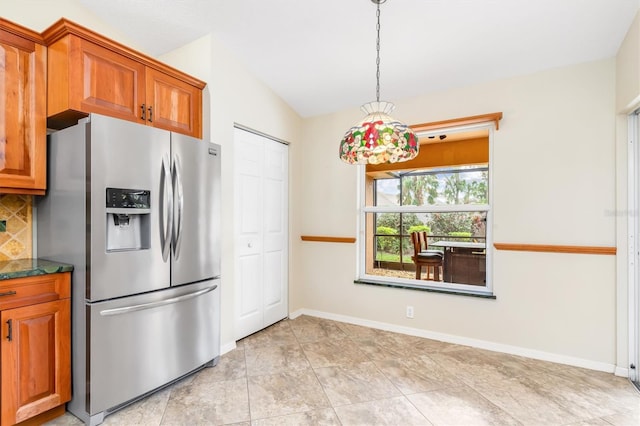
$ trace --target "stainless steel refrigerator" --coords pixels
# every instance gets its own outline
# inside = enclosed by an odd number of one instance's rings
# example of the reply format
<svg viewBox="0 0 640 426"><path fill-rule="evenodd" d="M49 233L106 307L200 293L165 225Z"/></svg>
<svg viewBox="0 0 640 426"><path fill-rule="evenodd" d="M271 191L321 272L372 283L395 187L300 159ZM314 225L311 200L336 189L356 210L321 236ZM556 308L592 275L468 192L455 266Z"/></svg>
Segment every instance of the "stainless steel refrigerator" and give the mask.
<svg viewBox="0 0 640 426"><path fill-rule="evenodd" d="M144 125L92 114L74 126L49 135L48 194L37 202L37 256L73 264L72 287L72 399L66 408L88 424L100 424L106 415L200 367L216 365L220 350L220 146Z"/></svg>

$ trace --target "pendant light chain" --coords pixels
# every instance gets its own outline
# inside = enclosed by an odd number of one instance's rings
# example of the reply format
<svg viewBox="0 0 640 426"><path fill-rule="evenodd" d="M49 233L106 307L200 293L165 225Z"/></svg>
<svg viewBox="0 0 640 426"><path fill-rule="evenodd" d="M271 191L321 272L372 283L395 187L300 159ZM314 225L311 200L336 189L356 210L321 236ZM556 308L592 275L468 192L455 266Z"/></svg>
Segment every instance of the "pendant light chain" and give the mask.
<svg viewBox="0 0 640 426"><path fill-rule="evenodd" d="M376 99L378 103L380 100L380 2L377 2L377 9L376 13L377 19L376 32L377 30L376 49L377 54L376 59Z"/></svg>
<svg viewBox="0 0 640 426"><path fill-rule="evenodd" d="M376 30L377 35L376 42L376 101L362 105L361 110L367 115L347 131L340 142L339 153L340 159L349 164L378 164L402 162L415 158L419 152L419 146L417 137L411 128L405 124L388 116L394 109L393 103L380 100L380 5L387 0L370 0L376 4L376 15L377 19Z"/></svg>

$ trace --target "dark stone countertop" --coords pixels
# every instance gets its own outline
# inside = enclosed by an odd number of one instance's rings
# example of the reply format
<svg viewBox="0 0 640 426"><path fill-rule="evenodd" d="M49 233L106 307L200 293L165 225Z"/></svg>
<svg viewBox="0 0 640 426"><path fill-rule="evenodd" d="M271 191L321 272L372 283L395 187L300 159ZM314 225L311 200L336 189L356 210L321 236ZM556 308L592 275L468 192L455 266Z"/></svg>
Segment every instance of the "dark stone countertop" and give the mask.
<svg viewBox="0 0 640 426"><path fill-rule="evenodd" d="M64 272L70 272L73 270L73 266L68 264L42 259L19 259L15 260L0 261L0 280L4 280L16 278L49 274Z"/></svg>

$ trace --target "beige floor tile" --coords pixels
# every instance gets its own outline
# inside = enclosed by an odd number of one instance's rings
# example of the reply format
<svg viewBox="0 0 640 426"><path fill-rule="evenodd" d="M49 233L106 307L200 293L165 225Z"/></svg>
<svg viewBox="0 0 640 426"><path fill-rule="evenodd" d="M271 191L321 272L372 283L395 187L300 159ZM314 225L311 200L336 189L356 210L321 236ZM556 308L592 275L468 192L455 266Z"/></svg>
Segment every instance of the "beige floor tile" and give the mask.
<svg viewBox="0 0 640 426"><path fill-rule="evenodd" d="M272 417L273 418L254 420L250 426L340 426L341 424L335 412L332 408L314 410L301 413L297 413L284 416Z"/></svg>
<svg viewBox="0 0 640 426"><path fill-rule="evenodd" d="M301 370L311 368L299 344L294 345L272 346L262 346L246 350L246 369L249 376L272 374L289 371Z"/></svg>
<svg viewBox="0 0 640 426"><path fill-rule="evenodd" d="M211 381L227 381L246 377L245 351L243 350L236 349L221 356L217 365L212 368L205 368L202 372L209 375Z"/></svg>
<svg viewBox="0 0 640 426"><path fill-rule="evenodd" d="M359 345L350 339L342 339L334 340L323 340L316 342L302 343L301 345L304 352L312 367L317 368L346 364L368 361L370 359L365 352L363 352Z"/></svg>
<svg viewBox="0 0 640 426"><path fill-rule="evenodd" d="M517 377L532 372L539 372L531 364L526 363L523 359L506 354L471 348L460 347L459 349L433 353L428 356L438 364L467 383L473 384L478 382L497 381Z"/></svg>
<svg viewBox="0 0 640 426"><path fill-rule="evenodd" d="M417 425L432 425L405 397L396 397L394 398L384 399L336 407L336 411L343 426L381 425L396 426L401 425L406 426Z"/></svg>
<svg viewBox="0 0 640 426"><path fill-rule="evenodd" d="M574 368L569 366L562 364L546 361L511 355L516 359L524 363L530 367L534 371L538 371L542 374L546 374L549 372L555 372L563 370L569 368Z"/></svg>
<svg viewBox="0 0 640 426"><path fill-rule="evenodd" d="M420 339L410 344L405 344L403 347L406 356L413 356L436 353L454 351L466 348L463 346L457 345L430 339Z"/></svg>
<svg viewBox="0 0 640 426"><path fill-rule="evenodd" d="M293 320L284 320L237 343L237 349L222 356L217 367L204 369L149 397L106 417L106 425L197 425L234 424L241 426L298 425L359 425L390 424L394 425L429 424L465 425L504 424L594 426L640 426L640 393L625 379L609 374L569 366L477 349L307 316L301 316ZM68 413L49 422L47 426L81 425L81 421ZM413 415L418 411L425 419Z"/></svg>
<svg viewBox="0 0 640 426"><path fill-rule="evenodd" d="M612 426L612 424L605 420L601 418L593 418L595 419L590 419L579 421L575 423L572 423L565 426ZM640 424L640 423L635 423L634 425Z"/></svg>
<svg viewBox="0 0 640 426"><path fill-rule="evenodd" d="M211 425L236 423L250 420L248 395L246 378L220 382L209 380L205 377L199 375L193 382L172 388L170 397L161 425Z"/></svg>
<svg viewBox="0 0 640 426"><path fill-rule="evenodd" d="M640 410L636 409L631 410L622 412L609 416L602 418L609 423L614 426L635 426L640 425Z"/></svg>
<svg viewBox="0 0 640 426"><path fill-rule="evenodd" d="M356 345L360 348L361 351L367 355L368 359L375 361L391 360L401 358L406 356L406 353L403 347L387 343L381 340L375 339L363 339L359 340L355 340Z"/></svg>
<svg viewBox="0 0 640 426"><path fill-rule="evenodd" d="M463 385L461 381L436 363L432 359L425 355L417 357L393 359L382 361L376 361L375 363L383 374L384 374L404 395Z"/></svg>
<svg viewBox="0 0 640 426"><path fill-rule="evenodd" d="M520 423L507 413L484 398L472 389L463 385L463 386L410 395L406 397L433 425L458 425L462 426L479 425L516 425ZM552 425L558 423L539 423Z"/></svg>
<svg viewBox="0 0 640 426"><path fill-rule="evenodd" d="M106 417L103 425L108 426L126 426L134 424L136 425L153 426L160 425L171 394L171 389L167 388L151 395L129 406Z"/></svg>
<svg viewBox="0 0 640 426"><path fill-rule="evenodd" d="M340 327L335 322L327 320L311 321L299 318L290 322L291 329L300 343L307 342L313 342L326 339L343 339L348 337Z"/></svg>
<svg viewBox="0 0 640 426"><path fill-rule="evenodd" d="M562 370L544 375L531 376L530 380L538 385L540 389L579 418L602 417L630 409L634 403L638 404L638 393L627 385L622 387L625 381L618 381L615 376L598 372L588 375L572 373L564 376ZM601 381L599 377L603 379L607 376L606 382Z"/></svg>
<svg viewBox="0 0 640 426"><path fill-rule="evenodd" d="M335 407L342 405L379 399L400 396L401 392L383 375L373 362L363 362L315 369L315 372L332 405Z"/></svg>
<svg viewBox="0 0 640 426"><path fill-rule="evenodd" d="M330 407L329 402L315 374L311 369L298 371L249 377L248 382L251 412L252 420L285 415Z"/></svg>
<svg viewBox="0 0 640 426"><path fill-rule="evenodd" d="M339 323L339 327L350 337L354 339L373 339L381 335L383 331L367 327L352 324L344 323Z"/></svg>
<svg viewBox="0 0 640 426"><path fill-rule="evenodd" d="M547 388L531 377L518 377L513 379L478 382L472 385L474 389L484 397L523 423L529 425L549 424L554 425L569 424L589 418L598 417L584 412L576 413L575 407L568 406L565 398L560 397L555 393L550 393Z"/></svg>
<svg viewBox="0 0 640 426"><path fill-rule="evenodd" d="M44 423L44 426L69 426L84 425L84 423L69 412L66 412L65 414L46 423Z"/></svg>
<svg viewBox="0 0 640 426"><path fill-rule="evenodd" d="M289 321L281 321L265 329L247 337L242 341L245 349L267 346L289 345L299 343L291 329Z"/></svg>
<svg viewBox="0 0 640 426"><path fill-rule="evenodd" d="M562 366L563 368L552 371L552 375L562 377L570 381L581 383L603 390L610 391L614 391L618 390L623 392L632 396L640 396L640 391L631 386L628 378L619 377L612 374L575 367L569 366Z"/></svg>

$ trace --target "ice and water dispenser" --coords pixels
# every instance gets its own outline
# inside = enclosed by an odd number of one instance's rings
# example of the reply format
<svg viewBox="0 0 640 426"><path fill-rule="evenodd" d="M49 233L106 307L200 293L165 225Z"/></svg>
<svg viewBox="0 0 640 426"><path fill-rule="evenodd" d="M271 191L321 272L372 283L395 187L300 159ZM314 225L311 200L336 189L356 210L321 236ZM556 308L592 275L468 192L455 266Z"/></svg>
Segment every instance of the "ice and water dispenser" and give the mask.
<svg viewBox="0 0 640 426"><path fill-rule="evenodd" d="M107 252L149 249L150 245L150 191L146 190L106 188L106 213L107 217L106 226L106 246Z"/></svg>

